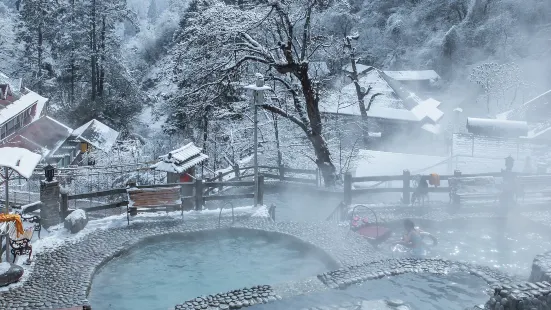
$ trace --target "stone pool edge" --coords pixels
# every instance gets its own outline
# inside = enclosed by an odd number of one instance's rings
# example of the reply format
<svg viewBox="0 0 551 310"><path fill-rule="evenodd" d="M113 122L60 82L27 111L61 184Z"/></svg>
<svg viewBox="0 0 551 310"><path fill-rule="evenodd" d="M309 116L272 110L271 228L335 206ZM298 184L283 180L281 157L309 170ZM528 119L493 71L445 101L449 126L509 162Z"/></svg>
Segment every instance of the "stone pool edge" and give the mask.
<svg viewBox="0 0 551 310"><path fill-rule="evenodd" d="M257 230L288 235L311 245L325 253L341 266L348 266L367 261L381 259L382 255L369 246L359 242L361 238L347 234L347 229L326 223L305 223L279 222L275 223L268 219L248 217L232 224L230 219L224 218L219 228L217 220L178 220L174 219L132 223L128 226L117 227L93 231L81 239L66 243L52 250L36 254L33 272L23 285L0 293L0 308L19 309L49 309L64 308L78 305L89 304L87 297L95 272L111 259L145 239L154 236L175 233L190 233L229 227Z"/></svg>

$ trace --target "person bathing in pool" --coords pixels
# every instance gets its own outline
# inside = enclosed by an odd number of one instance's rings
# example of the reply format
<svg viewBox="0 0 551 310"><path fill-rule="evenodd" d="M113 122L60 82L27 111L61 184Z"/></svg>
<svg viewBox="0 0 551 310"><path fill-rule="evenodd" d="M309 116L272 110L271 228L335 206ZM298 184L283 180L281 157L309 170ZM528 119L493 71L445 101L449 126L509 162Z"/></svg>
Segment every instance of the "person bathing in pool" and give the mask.
<svg viewBox="0 0 551 310"><path fill-rule="evenodd" d="M403 238L400 244L412 249L412 253L418 255L423 255L425 250L423 241L422 240L421 231L417 228L415 226L412 220L406 219L404 222L404 226L406 233Z"/></svg>

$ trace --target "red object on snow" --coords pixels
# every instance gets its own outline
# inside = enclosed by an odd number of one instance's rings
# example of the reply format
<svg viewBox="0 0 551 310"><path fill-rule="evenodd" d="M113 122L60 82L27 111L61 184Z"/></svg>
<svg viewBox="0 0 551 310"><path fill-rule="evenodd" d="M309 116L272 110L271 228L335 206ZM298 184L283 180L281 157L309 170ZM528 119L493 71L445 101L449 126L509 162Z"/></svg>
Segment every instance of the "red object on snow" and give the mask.
<svg viewBox="0 0 551 310"><path fill-rule="evenodd" d="M375 243L379 243L384 241L390 237L392 232L390 229L381 226L371 225L367 225L369 226L364 226L358 229L356 232L357 233L371 241L374 241Z"/></svg>

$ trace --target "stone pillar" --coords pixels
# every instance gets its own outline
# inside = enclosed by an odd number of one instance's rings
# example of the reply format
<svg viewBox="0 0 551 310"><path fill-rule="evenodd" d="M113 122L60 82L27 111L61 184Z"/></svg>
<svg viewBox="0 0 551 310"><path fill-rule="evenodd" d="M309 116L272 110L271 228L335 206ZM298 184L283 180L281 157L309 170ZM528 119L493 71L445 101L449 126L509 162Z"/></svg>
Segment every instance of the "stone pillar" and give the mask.
<svg viewBox="0 0 551 310"><path fill-rule="evenodd" d="M59 224L62 220L60 214L60 189L59 182L55 180L51 182L41 181L40 188L40 201L42 202L42 206L40 210L41 224L46 228Z"/></svg>

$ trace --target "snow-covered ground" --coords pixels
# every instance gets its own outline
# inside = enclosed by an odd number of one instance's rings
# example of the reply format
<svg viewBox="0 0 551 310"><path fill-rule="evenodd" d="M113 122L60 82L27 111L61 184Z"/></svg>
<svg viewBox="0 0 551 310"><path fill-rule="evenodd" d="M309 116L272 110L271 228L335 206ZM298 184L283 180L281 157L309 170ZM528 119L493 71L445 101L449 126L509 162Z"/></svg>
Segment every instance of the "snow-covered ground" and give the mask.
<svg viewBox="0 0 551 310"><path fill-rule="evenodd" d="M84 229L75 234L71 234L69 230L64 227L63 223L52 227L47 231L43 230L41 240L36 237L32 239L33 252L33 256L39 253L51 251L64 244L77 242L92 232L98 230L102 230L123 227L128 225L125 213L95 220L90 220ZM182 218L180 211L168 212L161 211L156 213L139 214L131 218L131 224L137 222L165 221L167 218L180 219ZM220 213L220 209L213 210L193 211L184 211L184 221L207 220L217 220ZM235 207L233 211L235 216L269 217L268 208L265 206L259 206L255 208L252 206L244 206L240 207ZM24 268L24 274L20 281L5 287L1 287L0 291L6 291L10 289L24 284L32 272L34 264L34 262L29 265L24 264L28 256L17 256L16 264ZM231 216L231 208L222 210L223 217ZM25 223L27 228L29 224Z"/></svg>

